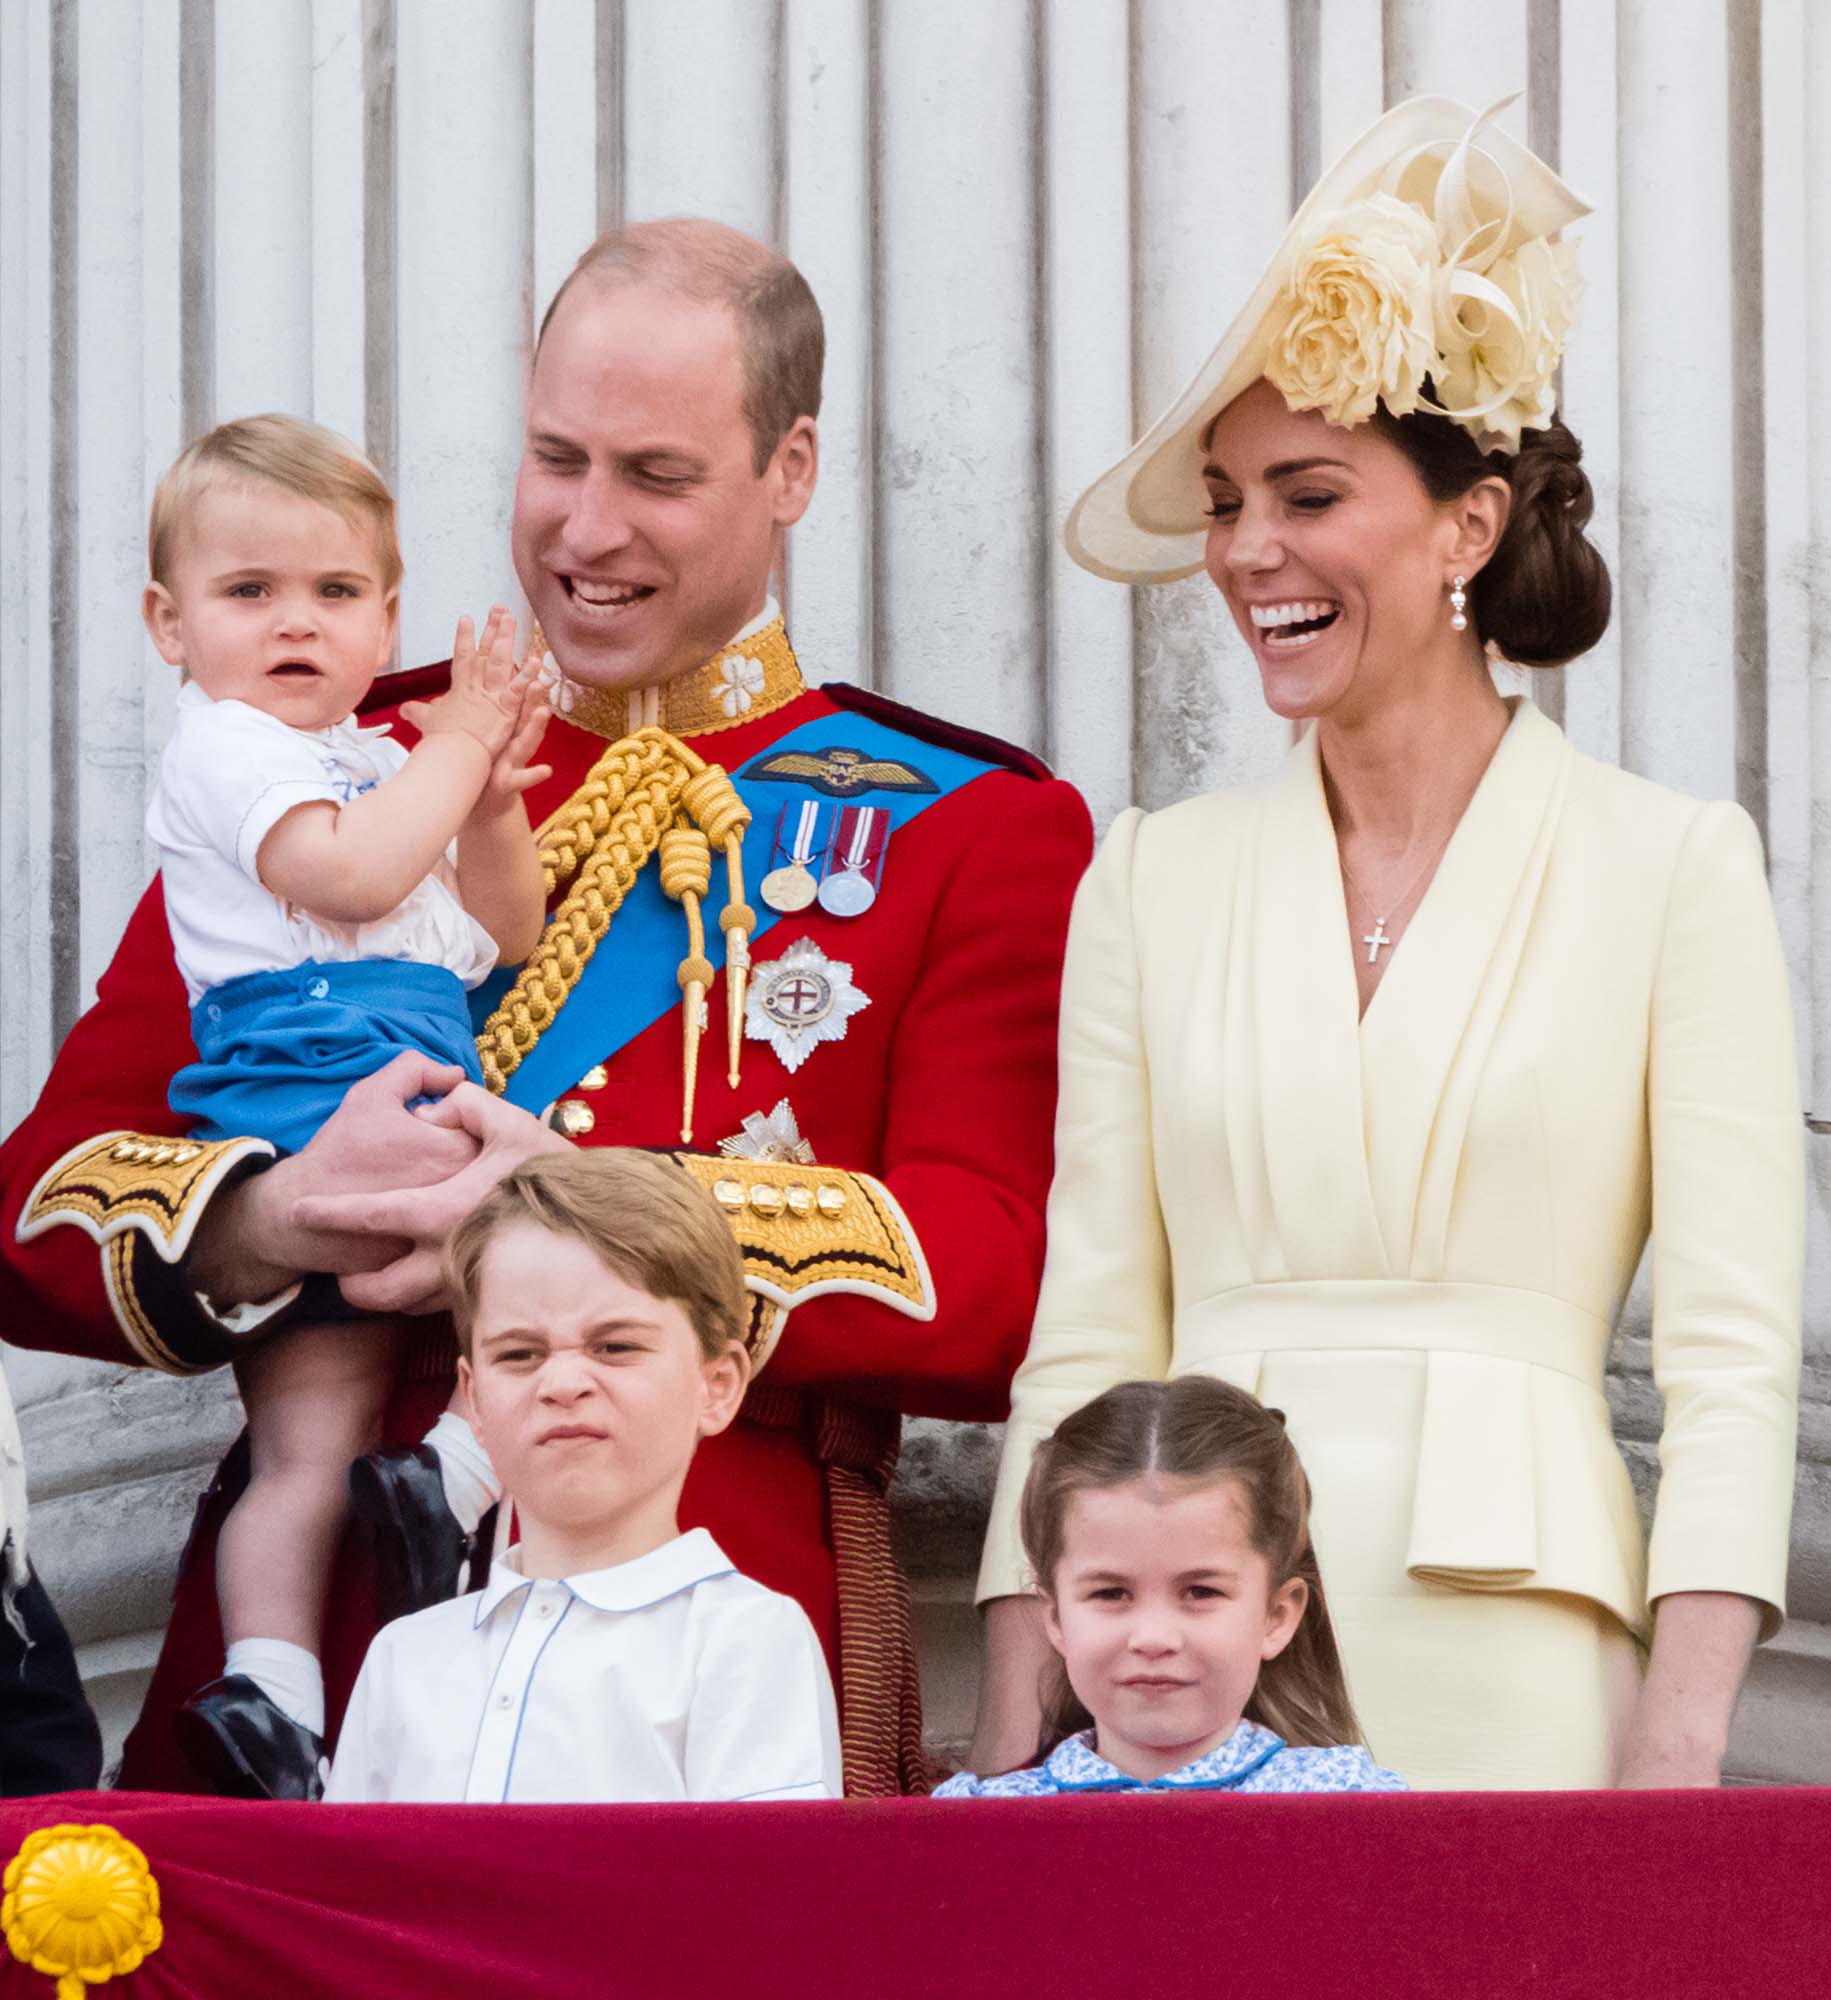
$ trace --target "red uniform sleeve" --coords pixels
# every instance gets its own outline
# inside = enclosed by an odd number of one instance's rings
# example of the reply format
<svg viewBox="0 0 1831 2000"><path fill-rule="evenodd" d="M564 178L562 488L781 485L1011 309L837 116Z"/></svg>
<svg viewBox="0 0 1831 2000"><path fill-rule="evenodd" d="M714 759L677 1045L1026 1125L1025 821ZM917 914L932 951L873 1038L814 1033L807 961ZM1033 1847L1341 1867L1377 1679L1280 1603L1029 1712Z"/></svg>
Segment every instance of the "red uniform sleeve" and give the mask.
<svg viewBox="0 0 1831 2000"><path fill-rule="evenodd" d="M155 879L138 905L90 1008L67 1036L35 1107L0 1148L0 1323L8 1340L22 1346L118 1362L147 1362L178 1370L210 1364L220 1352L205 1353L207 1322L193 1311L178 1267L150 1250L151 1234L181 1241L190 1205L200 1206L222 1177L209 1175L222 1149L182 1147L183 1159L137 1157L23 1242L18 1233L22 1212L52 1166L103 1133L174 1134L182 1127L166 1105L171 1076L193 1053L185 993L173 957L160 885Z"/></svg>
<svg viewBox="0 0 1831 2000"><path fill-rule="evenodd" d="M976 786L972 832L932 910L920 976L898 1020L887 1083L880 1179L900 1206L928 1264L937 1311L924 1322L862 1295L814 1297L791 1311L766 1377L913 1414L988 1420L1006 1415L1009 1382L1028 1341L1043 1261L1045 1204L1052 1171L1059 991L1068 919L1074 892L1091 856L1092 830L1085 804L1069 784L996 773Z"/></svg>

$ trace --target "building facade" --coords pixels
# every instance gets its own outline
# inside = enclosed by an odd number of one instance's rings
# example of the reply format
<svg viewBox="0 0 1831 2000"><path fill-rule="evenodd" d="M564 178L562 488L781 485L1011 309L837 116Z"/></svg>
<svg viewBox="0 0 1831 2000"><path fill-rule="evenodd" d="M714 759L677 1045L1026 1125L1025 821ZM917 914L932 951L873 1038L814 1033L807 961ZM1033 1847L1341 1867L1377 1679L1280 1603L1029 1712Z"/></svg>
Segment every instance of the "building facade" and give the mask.
<svg viewBox="0 0 1831 2000"><path fill-rule="evenodd" d="M1814 1185L1792 1623L1756 1665L1732 1760L1741 1777L1831 1779L1831 1738L1797 1727L1804 1704L1831 1702L1831 329L1831 14L1804 0L1153 0L21 0L0 10L0 1001L0 1126L23 1115L147 877L141 808L175 689L139 629L145 504L182 441L221 417L275 407L313 416L363 441L398 489L406 558L402 661L443 657L457 613L515 599L505 533L531 327L582 245L618 217L709 212L781 244L808 272L830 336L820 492L782 578L797 645L815 678L849 678L1037 748L1086 791L1097 820L1263 772L1287 740L1205 583L1127 592L1076 571L1058 544L1067 504L1177 389L1234 310L1317 169L1390 101L1429 89L1502 113L1597 209L1579 237L1589 290L1565 371L1565 412L1585 443L1619 615L1596 653L1528 688L1583 749L1694 793L1739 798L1761 827L1793 974ZM10 1354L32 1477L34 1546L116 1737L149 1665L191 1502L238 1419L228 1379L179 1382ZM996 1436L913 1425L901 1489L903 1539L917 1582L937 1740L964 1735L975 1628L966 1600ZM1659 1422L1639 1293L1628 1304L1611 1381L1625 1451L1648 1493Z"/></svg>

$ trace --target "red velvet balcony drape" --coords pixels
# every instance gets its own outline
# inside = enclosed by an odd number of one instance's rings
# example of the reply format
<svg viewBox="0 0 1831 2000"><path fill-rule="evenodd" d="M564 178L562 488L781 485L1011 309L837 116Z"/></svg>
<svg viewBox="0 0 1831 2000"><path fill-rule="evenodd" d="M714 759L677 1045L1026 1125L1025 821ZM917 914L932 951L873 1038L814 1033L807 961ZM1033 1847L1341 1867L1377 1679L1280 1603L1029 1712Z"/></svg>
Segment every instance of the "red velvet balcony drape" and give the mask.
<svg viewBox="0 0 1831 2000"><path fill-rule="evenodd" d="M160 1889L165 1941L139 1969L98 1990L102 2000L286 1995L288 2000L500 2000L503 1995L717 1996L1045 2000L1111 1994L1134 2000L1232 1994L1326 2000L1482 2000L1494 1994L1649 2000L1804 1992L1822 1985L1831 1874L1831 1790L1661 1794L1429 1795L1369 1798L1097 1797L1043 1801L580 1809L250 1806L134 1794L87 1794L0 1804L0 1858L12 1857L31 1830L60 1822L108 1823L142 1848ZM53 1990L9 1956L0 1961L0 2000Z"/></svg>

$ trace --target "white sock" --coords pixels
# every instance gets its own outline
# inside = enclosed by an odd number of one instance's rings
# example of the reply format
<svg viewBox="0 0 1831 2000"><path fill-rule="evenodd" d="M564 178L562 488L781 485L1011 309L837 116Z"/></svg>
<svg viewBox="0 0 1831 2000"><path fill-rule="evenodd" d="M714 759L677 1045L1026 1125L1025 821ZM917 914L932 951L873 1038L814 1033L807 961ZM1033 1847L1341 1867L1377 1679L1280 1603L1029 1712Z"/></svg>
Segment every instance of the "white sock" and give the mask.
<svg viewBox="0 0 1831 2000"><path fill-rule="evenodd" d="M501 1498L501 1485L488 1456L470 1425L454 1411L448 1410L438 1417L423 1441L437 1454L446 1500L464 1533L474 1533L486 1512Z"/></svg>
<svg viewBox="0 0 1831 2000"><path fill-rule="evenodd" d="M323 1676L319 1660L310 1651L290 1642L271 1639L246 1639L229 1644L224 1670L226 1675L242 1675L254 1681L281 1710L301 1726L322 1738L325 1730L325 1702Z"/></svg>

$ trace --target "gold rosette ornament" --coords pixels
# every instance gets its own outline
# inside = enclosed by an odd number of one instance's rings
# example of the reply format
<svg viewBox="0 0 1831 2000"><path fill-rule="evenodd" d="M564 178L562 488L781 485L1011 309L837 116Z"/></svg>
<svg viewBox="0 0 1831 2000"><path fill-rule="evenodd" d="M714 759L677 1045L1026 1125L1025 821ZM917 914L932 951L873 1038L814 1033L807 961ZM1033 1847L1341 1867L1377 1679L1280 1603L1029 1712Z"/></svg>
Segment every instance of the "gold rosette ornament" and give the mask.
<svg viewBox="0 0 1831 2000"><path fill-rule="evenodd" d="M31 1968L56 1980L57 2000L81 2000L86 1988L133 1971L163 1940L158 1888L142 1850L108 1825L63 1824L31 1833L5 1870L0 1922L11 1954Z"/></svg>

